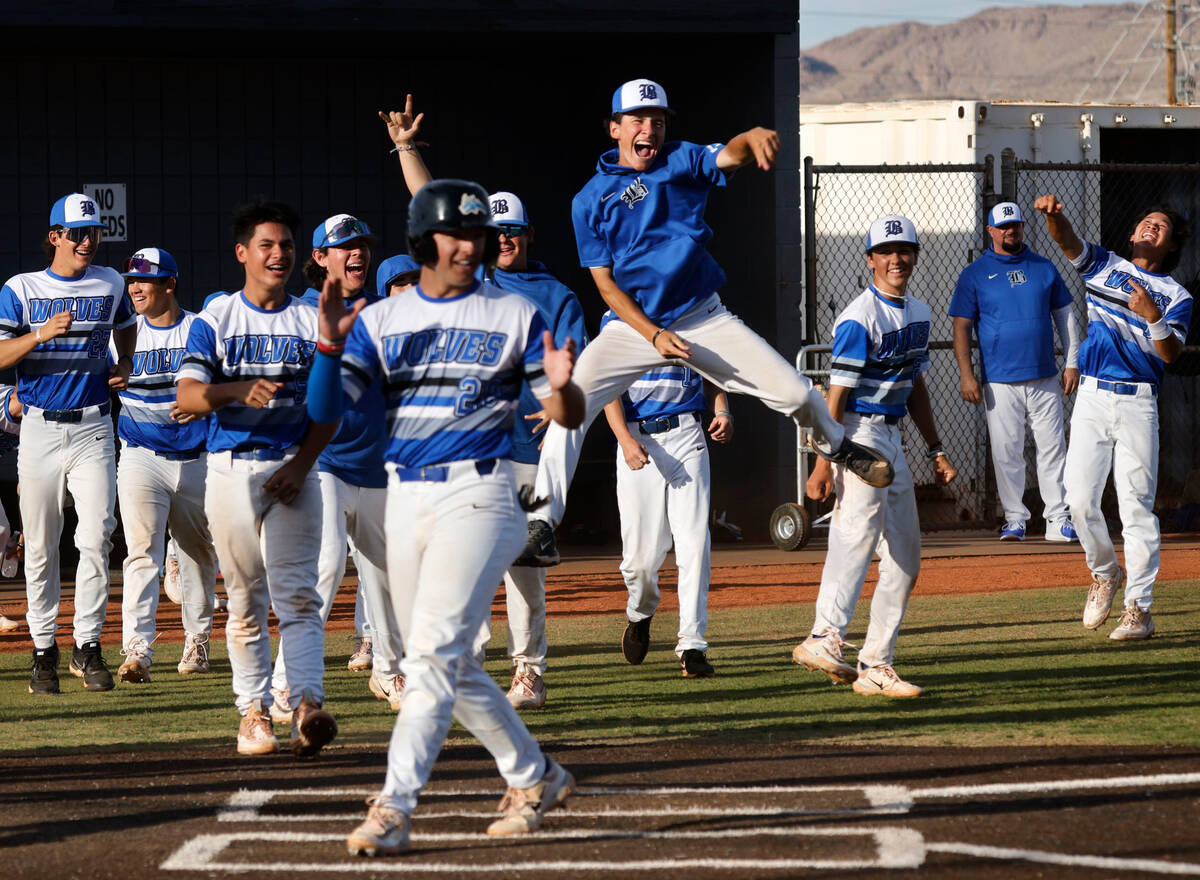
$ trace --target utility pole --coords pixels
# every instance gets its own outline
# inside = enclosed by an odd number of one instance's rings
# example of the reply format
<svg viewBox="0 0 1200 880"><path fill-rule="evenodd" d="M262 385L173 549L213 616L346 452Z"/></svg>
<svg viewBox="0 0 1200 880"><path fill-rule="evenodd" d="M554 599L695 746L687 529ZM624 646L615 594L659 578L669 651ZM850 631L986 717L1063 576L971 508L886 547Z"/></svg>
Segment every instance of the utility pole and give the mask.
<svg viewBox="0 0 1200 880"><path fill-rule="evenodd" d="M1175 0L1165 0L1166 20L1165 42L1166 46L1166 86L1167 104L1172 105L1177 104L1176 85L1176 33Z"/></svg>

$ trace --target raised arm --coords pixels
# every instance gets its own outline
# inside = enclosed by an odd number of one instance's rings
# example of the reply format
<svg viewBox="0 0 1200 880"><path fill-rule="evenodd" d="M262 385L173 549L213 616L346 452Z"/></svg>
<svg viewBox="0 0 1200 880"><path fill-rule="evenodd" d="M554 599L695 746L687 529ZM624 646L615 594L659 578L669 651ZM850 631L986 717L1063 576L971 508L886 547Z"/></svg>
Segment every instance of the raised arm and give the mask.
<svg viewBox="0 0 1200 880"><path fill-rule="evenodd" d="M413 115L413 95L407 94L404 111L379 111L378 115L386 124L389 137L395 146L393 151L397 153L406 185L412 196L433 178L420 155L416 139L424 113Z"/></svg>
<svg viewBox="0 0 1200 880"><path fill-rule="evenodd" d="M1046 218L1048 231L1051 237L1069 259L1074 260L1084 251L1084 245L1063 213L1064 209L1056 194L1047 194L1037 198L1034 203L1034 209L1042 213Z"/></svg>
<svg viewBox="0 0 1200 880"><path fill-rule="evenodd" d="M760 169L766 171L772 169L780 149L780 141L776 131L760 127L755 127L733 137L718 154L716 160L717 167L723 171L734 171L754 161Z"/></svg>

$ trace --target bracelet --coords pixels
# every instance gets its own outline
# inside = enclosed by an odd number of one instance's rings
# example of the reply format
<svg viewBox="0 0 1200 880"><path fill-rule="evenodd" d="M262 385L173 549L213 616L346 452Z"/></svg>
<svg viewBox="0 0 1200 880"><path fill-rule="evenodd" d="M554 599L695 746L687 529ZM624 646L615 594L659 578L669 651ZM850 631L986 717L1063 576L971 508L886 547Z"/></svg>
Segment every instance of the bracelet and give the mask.
<svg viewBox="0 0 1200 880"><path fill-rule="evenodd" d="M39 347L44 341L40 333L40 327L35 328L35 335L37 339Z"/></svg>
<svg viewBox="0 0 1200 880"><path fill-rule="evenodd" d="M414 151L417 147L411 143L407 145L396 145L389 153L400 153Z"/></svg>
<svg viewBox="0 0 1200 880"><path fill-rule="evenodd" d="M1173 334L1171 329L1166 323L1164 318L1160 318L1157 322L1148 322L1147 327L1151 340L1164 340L1170 338Z"/></svg>
<svg viewBox="0 0 1200 880"><path fill-rule="evenodd" d="M322 344L327 347L337 347L344 348L345 344L345 338L338 339L336 340L325 337L319 334L318 340L319 344Z"/></svg>
<svg viewBox="0 0 1200 880"><path fill-rule="evenodd" d="M733 418L731 412L727 410L717 410L715 413L716 416L727 416L732 422Z"/></svg>
<svg viewBox="0 0 1200 880"><path fill-rule="evenodd" d="M317 342L317 351L323 354L333 356L339 356L345 351L345 344L335 344L327 342L323 338Z"/></svg>
<svg viewBox="0 0 1200 880"><path fill-rule="evenodd" d="M668 328L664 327L660 327L654 334L651 339L652 345L656 345L657 338Z"/></svg>
<svg viewBox="0 0 1200 880"><path fill-rule="evenodd" d="M939 442L929 446L927 452L927 458L931 461L939 457L946 455L942 444Z"/></svg>

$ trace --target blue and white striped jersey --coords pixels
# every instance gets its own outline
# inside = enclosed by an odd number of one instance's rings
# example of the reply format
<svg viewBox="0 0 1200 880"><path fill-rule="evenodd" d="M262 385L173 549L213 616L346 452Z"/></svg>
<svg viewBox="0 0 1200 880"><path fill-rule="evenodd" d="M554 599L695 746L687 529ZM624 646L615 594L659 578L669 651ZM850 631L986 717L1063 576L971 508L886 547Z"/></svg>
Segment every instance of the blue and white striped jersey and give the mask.
<svg viewBox="0 0 1200 880"><path fill-rule="evenodd" d="M890 300L870 286L850 303L839 315L835 324L830 384L852 389L845 410L865 414L904 415L916 375L929 367L928 348L931 325L931 312L928 306L910 295L902 302Z"/></svg>
<svg viewBox="0 0 1200 880"><path fill-rule="evenodd" d="M170 417L171 406L176 396L176 374L182 368L190 326L198 316L185 310L174 324L163 328L149 323L142 315L137 316L137 337L127 391L120 392L121 410L117 425L118 435L129 445L150 449L156 452L174 454L200 453L205 449L208 427L206 418L180 424Z"/></svg>
<svg viewBox="0 0 1200 880"><path fill-rule="evenodd" d="M678 365L668 365L648 371L638 378L621 398L626 421L640 421L665 418L675 415L691 412L703 412L705 405L702 377L686 366Z"/></svg>
<svg viewBox="0 0 1200 880"><path fill-rule="evenodd" d="M1085 242L1084 251L1072 262L1086 284L1088 318L1087 337L1080 347L1078 365L1082 374L1103 380L1160 384L1164 371L1164 361L1158 356L1144 319L1127 308L1133 290L1128 283L1131 277L1144 287L1158 306L1171 330L1182 342L1186 339L1192 311L1192 297L1183 286L1166 274L1152 273L1094 243Z"/></svg>
<svg viewBox="0 0 1200 880"><path fill-rule="evenodd" d="M544 322L536 306L522 295L504 291L488 283L480 283L460 295L446 299L426 298L417 287L364 308L349 337L340 367L343 392L353 403L376 381L383 385L388 438L386 460L407 468L457 461L510 456L513 422L523 379L528 381L536 397L547 398L551 390L542 368Z"/></svg>
<svg viewBox="0 0 1200 880"><path fill-rule="evenodd" d="M209 419L208 452L260 449L285 450L303 440L309 422L306 405L307 380L316 348L317 310L290 295L277 310L259 309L240 292L214 300L191 324L186 354L176 379L191 378L210 384L263 379L283 384L274 397L261 411L237 401L220 408Z"/></svg>
<svg viewBox="0 0 1200 880"><path fill-rule="evenodd" d="M0 291L0 339L11 339L34 331L60 312L69 311L73 318L70 330L30 352L16 366L19 399L26 405L49 410L76 409L105 403L109 398L109 341L112 330L131 326L136 317L125 291L124 279L112 268L91 266L81 276L74 278L59 276L47 270L20 274L9 279Z"/></svg>

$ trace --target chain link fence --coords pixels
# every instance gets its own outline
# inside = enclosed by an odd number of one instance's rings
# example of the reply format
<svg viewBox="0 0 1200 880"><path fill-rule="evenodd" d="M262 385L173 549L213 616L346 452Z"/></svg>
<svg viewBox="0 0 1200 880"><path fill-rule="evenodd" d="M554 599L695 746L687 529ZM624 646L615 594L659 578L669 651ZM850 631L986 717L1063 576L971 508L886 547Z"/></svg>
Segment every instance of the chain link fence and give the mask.
<svg viewBox="0 0 1200 880"><path fill-rule="evenodd" d="M1026 215L1026 243L1055 262L1073 294L1081 328L1086 326L1085 292L1079 276L1048 236L1045 223L1031 208L1040 193L1057 193L1080 236L1124 254L1134 224L1150 204L1165 204L1189 217L1200 193L1200 165L1053 164L1016 161L1007 151L1001 158L1002 193L993 191L993 157L978 165L818 166L805 160L805 341L811 344L830 343L836 316L872 279L864 258L865 233L872 220L885 213L900 213L914 221L923 247L908 291L929 305L933 314L929 371L925 373L939 433L960 476L951 486L936 486L922 455L909 454L924 529L995 526L1001 519L983 409L962 400L948 308L959 273L988 246L984 216L1000 200L1016 200ZM1189 529L1200 510L1200 476L1193 440L1200 432L1200 321L1195 321L1184 356L1170 366L1159 397L1161 448L1157 506L1164 530ZM1038 493L1033 438L1026 436L1026 504L1033 513L1029 531L1036 535L1043 503ZM1174 276L1192 288L1200 265L1200 241L1189 240ZM828 352L817 350L802 367L820 383L828 376ZM908 419L903 432L909 450L923 450L924 442ZM1104 506L1114 522L1118 519L1110 485ZM1065 399L1065 416L1069 420L1073 399ZM978 350L971 357L979 376Z"/></svg>

